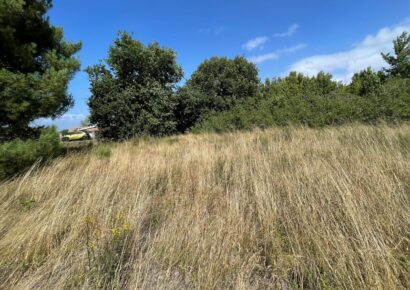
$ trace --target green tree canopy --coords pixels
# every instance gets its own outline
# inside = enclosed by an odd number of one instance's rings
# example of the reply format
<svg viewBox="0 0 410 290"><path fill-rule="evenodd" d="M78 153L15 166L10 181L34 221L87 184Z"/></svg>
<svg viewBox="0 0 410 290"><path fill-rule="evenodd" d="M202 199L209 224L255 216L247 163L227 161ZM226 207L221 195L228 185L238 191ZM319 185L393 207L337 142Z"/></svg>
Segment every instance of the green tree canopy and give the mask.
<svg viewBox="0 0 410 290"><path fill-rule="evenodd" d="M176 113L178 124L178 130L184 131L192 126L199 120L207 114L213 111L216 112L228 110L240 102L250 97L256 97L260 83L256 66L252 63L248 62L244 57L235 57L233 60L225 57L213 57L204 61L192 75L184 87L179 91L178 98L178 105Z"/></svg>
<svg viewBox="0 0 410 290"><path fill-rule="evenodd" d="M369 66L367 69L354 74L352 78L352 81L349 87L350 92L357 95L362 96L373 94L377 93L380 89L382 85L382 75L378 72L374 72Z"/></svg>
<svg viewBox="0 0 410 290"><path fill-rule="evenodd" d="M176 54L172 49L162 48L156 43L145 46L139 41L132 39L131 35L123 32L118 37L110 48L105 63L92 66L87 68L91 84L91 96L88 102L90 109L90 121L99 125L101 137L112 139L124 139L140 135L162 135L169 134L175 131L176 124L173 114L175 103L173 92L177 83L181 80L183 74L182 69L176 62Z"/></svg>
<svg viewBox="0 0 410 290"><path fill-rule="evenodd" d="M391 67L385 69L389 76L405 78L410 78L410 35L406 32L404 32L393 41L394 51L394 56L389 53L385 54L383 53L381 54L383 58Z"/></svg>
<svg viewBox="0 0 410 290"><path fill-rule="evenodd" d="M277 78L265 83L266 94L275 99L297 97L310 95L311 96L328 95L341 87L342 85L332 79L332 75L325 73L321 71L315 76L310 77L298 72L292 71L289 75L283 78Z"/></svg>
<svg viewBox="0 0 410 290"><path fill-rule="evenodd" d="M80 67L79 60L73 56L81 47L81 43L71 43L64 40L62 29L51 25L46 14L51 7L51 0L0 0L0 129L3 136L7 134L11 137L22 135L28 128L31 121L43 117L56 117L64 113L73 103L73 99L67 92L68 83Z"/></svg>

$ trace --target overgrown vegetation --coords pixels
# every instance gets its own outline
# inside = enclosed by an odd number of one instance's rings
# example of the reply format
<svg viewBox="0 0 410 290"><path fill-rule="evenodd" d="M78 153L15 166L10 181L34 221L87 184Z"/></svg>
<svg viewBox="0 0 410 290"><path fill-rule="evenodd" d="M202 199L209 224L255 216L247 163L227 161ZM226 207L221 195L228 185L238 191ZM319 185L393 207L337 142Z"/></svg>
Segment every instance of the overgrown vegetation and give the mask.
<svg viewBox="0 0 410 290"><path fill-rule="evenodd" d="M177 63L175 51L155 43L144 45L125 32L119 34L102 63L87 68L91 85L90 116L84 122L97 124L102 139L125 142L96 144L87 141L61 145L55 128L31 128L30 123L37 118L61 116L74 102L67 90L68 84L80 66L75 55L82 43L65 42L62 29L51 25L47 16L52 0L0 0L0 153L0 289L226 289L410 289L410 126L406 121L410 121L410 36L405 31L393 41L394 54L381 54L388 66L378 73L369 68L355 74L350 84L337 83L330 75L320 71L315 77L292 72L288 76L260 82L256 66L243 57L213 57L204 61L181 87L177 86L183 76L182 67ZM59 155L63 149L68 154L41 168L37 166ZM190 132L208 132L193 136ZM250 132L225 133L242 130ZM177 133L187 134L164 137Z"/></svg>
<svg viewBox="0 0 410 290"><path fill-rule="evenodd" d="M174 50L161 48L156 43L146 47L123 32L110 48L107 62L110 68L100 65L87 69L90 76L92 95L89 101L92 122L98 123L103 137L116 140L145 135L155 135L160 136L189 131L225 131L251 129L256 127L263 128L278 125L301 124L313 127L320 127L328 125L339 125L352 122L374 123L382 120L392 123L410 120L410 36L404 32L394 40L394 54L381 54L389 67L377 72L369 68L355 74L350 85L333 80L332 76L323 72L311 77L293 71L285 78L276 78L260 83L256 66L240 56L230 59L223 57L213 57L203 62L182 87L176 89L176 83L182 78L182 70L176 63Z"/></svg>
<svg viewBox="0 0 410 290"><path fill-rule="evenodd" d="M92 151L79 155L68 155L29 175L0 184L0 285L1 289L45 289L49 287L76 289L290 289L408 289L410 285L410 234L410 125L390 126L345 125L318 129L287 127L242 133L185 135L168 138L146 138L113 145L110 158L101 158Z"/></svg>
<svg viewBox="0 0 410 290"><path fill-rule="evenodd" d="M111 148L107 145L99 145L94 148L95 155L96 154L98 157L103 158L109 158L111 155Z"/></svg>
<svg viewBox="0 0 410 290"><path fill-rule="evenodd" d="M382 53L382 56L389 66L381 71L376 72L369 68L353 75L350 85L334 81L331 75L321 72L312 78L296 72L291 72L287 77L267 80L261 88L261 93L259 97L251 98L246 102L238 105L231 109L220 112L213 112L203 121L194 125L193 131L212 131L219 132L235 130L248 130L256 127L263 128L278 125L301 124L313 127L322 127L328 125L339 125L352 122L375 123L382 120L392 123L396 123L410 120L410 35L404 32L393 41L394 55Z"/></svg>
<svg viewBox="0 0 410 290"><path fill-rule="evenodd" d="M30 167L37 162L40 164L54 157L58 156L61 152L59 136L54 127L43 129L38 140L22 140L18 139L8 142L0 143L0 180L6 178L10 177Z"/></svg>
<svg viewBox="0 0 410 290"><path fill-rule="evenodd" d="M220 132L234 130L248 130L256 127L263 128L280 125L301 124L311 127L321 127L329 125L339 125L352 122L375 123L382 120L392 123L396 123L410 120L410 78L390 78L382 83L376 73L368 70L355 76L352 83L348 87L331 80L331 76L321 73L312 78L296 73L292 73L287 77L269 82L265 85L266 93L262 99L252 99L228 111L212 114L205 120L194 127L194 132L203 131L211 131ZM366 82L369 74L377 80L373 82Z"/></svg>

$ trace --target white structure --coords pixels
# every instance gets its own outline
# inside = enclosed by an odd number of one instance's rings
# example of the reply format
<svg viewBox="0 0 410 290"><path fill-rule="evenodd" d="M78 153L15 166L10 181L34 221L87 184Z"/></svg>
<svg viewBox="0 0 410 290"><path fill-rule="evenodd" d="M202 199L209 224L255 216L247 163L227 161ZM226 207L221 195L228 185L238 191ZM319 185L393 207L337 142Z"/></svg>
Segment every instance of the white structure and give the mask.
<svg viewBox="0 0 410 290"><path fill-rule="evenodd" d="M73 128L69 129L69 132L83 131L89 134L92 139L95 139L96 137L96 132L98 132L98 127L95 125L90 125L85 127Z"/></svg>

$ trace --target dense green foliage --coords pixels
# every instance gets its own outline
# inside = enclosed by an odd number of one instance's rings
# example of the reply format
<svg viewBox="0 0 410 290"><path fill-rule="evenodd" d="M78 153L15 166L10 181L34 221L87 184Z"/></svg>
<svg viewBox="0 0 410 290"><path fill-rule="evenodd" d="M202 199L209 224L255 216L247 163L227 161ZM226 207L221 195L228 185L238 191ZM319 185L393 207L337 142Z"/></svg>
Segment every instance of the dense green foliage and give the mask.
<svg viewBox="0 0 410 290"><path fill-rule="evenodd" d="M85 123L98 124L100 136L105 139L118 140L147 135L162 136L180 132L208 130L223 131L291 124L303 124L311 127L339 124L355 121L371 123L380 120L394 122L409 120L410 96L410 35L405 31L393 41L393 53L381 54L388 66L378 73L370 68L354 74L349 85L334 81L331 75L321 72L312 78L293 71L286 77L267 80L263 85L259 79L257 67L243 57L228 58L224 57L213 57L204 61L181 87L177 87L183 76L182 68L176 61L176 53L171 49L162 47L156 43L145 45L124 32L119 34L110 48L106 60L86 69L90 79L91 95L88 101L90 115ZM73 103L73 99L67 92L67 84L79 68L79 60L73 56L81 48L81 43L70 43L64 40L62 29L51 25L46 13L52 7L51 0L0 0L0 142L14 138L36 137L35 130L28 125L34 120L43 117L57 117L66 111Z"/></svg>
<svg viewBox="0 0 410 290"><path fill-rule="evenodd" d="M378 93L381 88L383 82L386 76L381 72L376 73L369 67L369 68L353 75L351 83L349 87L349 91L354 94L361 96Z"/></svg>
<svg viewBox="0 0 410 290"><path fill-rule="evenodd" d="M204 61L192 75L183 88L180 89L177 95L178 103L176 110L176 118L178 125L178 130L183 132L190 128L196 123L204 118L211 112L220 112L228 110L250 97L255 97L260 83L256 66L242 57L237 57L233 59L229 59L224 57L215 57Z"/></svg>
<svg viewBox="0 0 410 290"><path fill-rule="evenodd" d="M0 143L0 179L8 178L30 167L36 162L44 162L54 157L58 156L61 152L59 136L54 127L42 130L42 131L38 140L27 140L25 141L18 139L8 142Z"/></svg>
<svg viewBox="0 0 410 290"><path fill-rule="evenodd" d="M410 120L410 79L389 79L381 87L377 93L361 96L345 92L346 88L342 88L324 95L303 92L288 94L269 94L259 101L251 101L238 106L231 110L221 113L215 113L206 120L195 127L193 131L213 131L220 132L234 130L245 130L257 127L264 128L277 125L300 124L312 127L319 127L329 125L338 125L350 122L357 122L372 123L382 120L393 122ZM271 85L268 92L278 91L285 80L279 80Z"/></svg>
<svg viewBox="0 0 410 290"><path fill-rule="evenodd" d="M73 103L73 99L67 92L68 83L79 68L79 60L73 56L81 47L81 43L71 43L64 41L62 29L51 25L46 14L51 7L51 0L0 0L0 135L1 139L25 136L28 130L30 122L40 117L57 117L66 111Z"/></svg>
<svg viewBox="0 0 410 290"><path fill-rule="evenodd" d="M331 75L320 72L317 76L309 77L299 73L292 72L286 77L266 81L262 89L262 97L254 98L223 112L214 112L207 118L194 126L193 131L215 131L220 132L234 130L252 129L256 127L263 128L276 125L299 124L314 127L330 125L337 125L349 122L357 122L372 123L382 120L390 122L410 121L410 76L409 72L410 54L410 38L407 33L403 33L394 42L394 49L395 55L381 54L390 66L383 71L375 72L370 68L357 73L352 78L352 82L348 85L333 81Z"/></svg>
<svg viewBox="0 0 410 290"><path fill-rule="evenodd" d="M175 132L176 128L176 123L173 116L174 107L176 102L173 93L176 84L182 77L182 69L176 62L176 56L174 50L162 48L156 43L146 46L135 40L127 33L121 33L109 50L109 54L105 64L100 64L87 68L91 84L91 96L88 103L90 108L90 121L99 125L101 137L108 139L124 139L140 135L163 135Z"/></svg>
<svg viewBox="0 0 410 290"><path fill-rule="evenodd" d="M395 122L410 120L410 77L409 73L410 53L410 36L405 32L394 40L394 54L381 54L389 66L381 71L374 71L368 68L353 75L351 84L344 84L333 80L332 75L321 72L312 77L294 72L283 78L274 78L261 84L256 66L242 57L229 58L221 57L213 57L201 63L184 85L175 91L176 83L182 78L182 71L175 61L175 54L172 50L160 48L156 43L146 47L123 32L110 49L107 61L108 69L103 65L98 65L88 68L91 82L92 95L89 101L91 111L90 122L98 124L103 137L116 140L129 138L140 135L165 135L177 132L198 131L223 131L249 129L259 127L263 128L276 125L299 124L316 127L354 122L374 123L380 120Z"/></svg>

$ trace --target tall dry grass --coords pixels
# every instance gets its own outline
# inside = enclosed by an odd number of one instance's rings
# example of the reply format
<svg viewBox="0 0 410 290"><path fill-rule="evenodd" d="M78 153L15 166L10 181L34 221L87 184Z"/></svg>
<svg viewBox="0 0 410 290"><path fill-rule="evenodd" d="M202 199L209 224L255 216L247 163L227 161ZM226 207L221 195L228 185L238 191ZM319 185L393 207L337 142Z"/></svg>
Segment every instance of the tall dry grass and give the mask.
<svg viewBox="0 0 410 290"><path fill-rule="evenodd" d="M61 158L46 167L33 170L22 177L0 184L0 289L85 289L96 288L133 289L137 288L260 289L405 289L410 287L410 125L391 128L386 126L370 127L354 125L320 130L290 128L221 135L190 135L160 139L149 139L111 145L111 155L105 148Z"/></svg>

